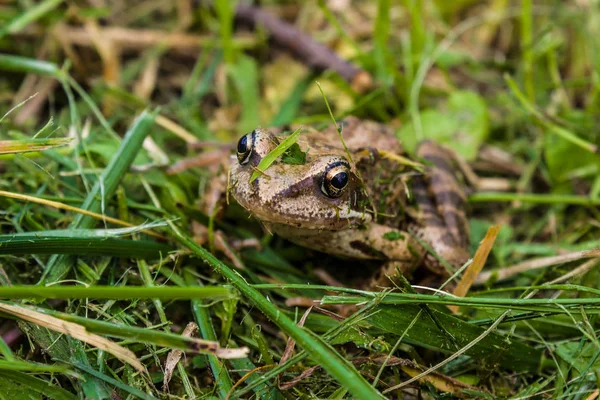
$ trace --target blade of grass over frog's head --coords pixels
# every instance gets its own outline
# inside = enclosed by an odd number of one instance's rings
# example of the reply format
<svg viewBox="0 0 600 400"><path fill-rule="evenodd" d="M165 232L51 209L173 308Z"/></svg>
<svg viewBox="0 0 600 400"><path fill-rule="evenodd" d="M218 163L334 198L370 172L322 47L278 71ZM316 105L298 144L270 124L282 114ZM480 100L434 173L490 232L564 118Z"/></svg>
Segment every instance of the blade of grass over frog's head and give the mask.
<svg viewBox="0 0 600 400"><path fill-rule="evenodd" d="M81 208L89 211L96 212L103 210L106 199L112 195L139 152L153 122L156 112L144 111L134 122L123 139L121 145L88 194ZM58 255L50 258L39 283L52 283L62 278L71 268L71 264L65 255ZM91 217L79 214L73 220L70 225L70 229L88 229L93 227L95 220Z"/></svg>
<svg viewBox="0 0 600 400"><path fill-rule="evenodd" d="M369 384L356 369L353 365L344 358L320 337L308 330L299 327L269 300L245 281L243 277L223 263L202 247L197 244L189 237L180 232L176 226L172 225L178 240L227 279L242 293L247 300L253 304L284 332L296 341L297 345L307 352L314 361L319 364L333 377L338 381L340 385L344 386L357 398L372 399L383 398L380 392Z"/></svg>
<svg viewBox="0 0 600 400"><path fill-rule="evenodd" d="M265 172L267 168L273 164L286 150L296 143L301 132L302 128L298 128L286 138L260 161L257 167L257 171L254 171L250 178L250 182L252 182L258 178L262 172Z"/></svg>
<svg viewBox="0 0 600 400"><path fill-rule="evenodd" d="M36 139L14 140L8 140L0 141L0 154L8 154L32 152L46 150L55 147L64 146L70 143L73 140L70 138L54 138L50 139Z"/></svg>

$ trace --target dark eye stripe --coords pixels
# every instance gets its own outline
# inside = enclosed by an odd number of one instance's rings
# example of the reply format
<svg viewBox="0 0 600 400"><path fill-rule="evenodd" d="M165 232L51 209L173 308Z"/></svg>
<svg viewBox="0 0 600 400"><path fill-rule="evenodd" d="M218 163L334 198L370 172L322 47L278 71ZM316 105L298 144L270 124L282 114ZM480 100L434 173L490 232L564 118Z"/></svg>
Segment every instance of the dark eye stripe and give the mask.
<svg viewBox="0 0 600 400"><path fill-rule="evenodd" d="M340 160L341 161L336 161L329 164L327 166L325 170L325 174L326 174L332 169L339 166L344 166L349 169L350 169L350 166L348 162Z"/></svg>

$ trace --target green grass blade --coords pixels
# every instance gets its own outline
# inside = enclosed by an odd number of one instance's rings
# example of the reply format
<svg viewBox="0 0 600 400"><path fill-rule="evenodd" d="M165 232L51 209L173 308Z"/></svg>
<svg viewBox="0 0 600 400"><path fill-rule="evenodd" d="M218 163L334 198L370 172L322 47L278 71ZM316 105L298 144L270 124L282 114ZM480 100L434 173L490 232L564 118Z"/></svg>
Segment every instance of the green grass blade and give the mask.
<svg viewBox="0 0 600 400"><path fill-rule="evenodd" d="M156 400L156 397L149 395L145 393L140 390L130 386L122 382L108 376L88 366L81 364L74 363L74 366L79 369L86 373L110 385L110 386L118 388L124 391L137 398L147 400Z"/></svg>
<svg viewBox="0 0 600 400"><path fill-rule="evenodd" d="M299 128L285 138L283 141L264 157L262 158L257 167L258 172L255 170L251 176L250 181L251 183L258 178L262 172L264 173L282 154L294 144L295 144L299 137L302 128Z"/></svg>
<svg viewBox="0 0 600 400"><path fill-rule="evenodd" d="M13 34L18 32L25 28L29 24L39 19L60 5L64 0L45 0L28 8L24 13L20 14L0 28L0 39L1 39L8 34Z"/></svg>
<svg viewBox="0 0 600 400"><path fill-rule="evenodd" d="M52 138L50 139L33 139L0 141L0 154L6 154L23 153L39 151L43 151L55 147L64 146L70 143L73 140L69 138Z"/></svg>
<svg viewBox="0 0 600 400"><path fill-rule="evenodd" d="M103 209L106 199L112 196L122 178L129 168L141 148L144 141L154 120L155 113L144 111L135 121L126 134L119 148L89 193L81 208L91 211L98 212ZM51 258L47 264L40 283L53 283L60 279L69 271L71 264L65 255L58 255ZM91 229L97 220L79 213L70 224L70 229Z"/></svg>
<svg viewBox="0 0 600 400"><path fill-rule="evenodd" d="M494 192L480 192L470 194L468 198L470 202L481 202L485 203L490 202L511 202L516 201L525 203L544 204L552 204L561 205L565 204L587 206L600 206L600 199L576 195L550 194L520 193Z"/></svg>
<svg viewBox="0 0 600 400"><path fill-rule="evenodd" d="M87 287L81 286L47 286L43 287L33 285L29 286L0 286L0 299L90 299L134 300L149 299L158 299L166 301L175 300L205 299L220 300L235 297L231 289L227 287L183 287L161 286L156 287L134 286L91 286Z"/></svg>
<svg viewBox="0 0 600 400"><path fill-rule="evenodd" d="M352 365L319 337L307 330L299 327L270 301L249 285L238 273L231 269L194 241L180 232L175 231L181 243L214 268L227 279L253 304L284 332L296 341L297 345L307 352L314 361L319 364L333 377L338 381L340 385L345 386L356 398L367 399L375 399L384 397L376 389L372 387Z"/></svg>
<svg viewBox="0 0 600 400"><path fill-rule="evenodd" d="M75 230L71 236L60 235L55 236L41 232L0 236L0 254L10 254L14 255L31 254L92 255L134 258L155 258L166 255L174 249L167 245L148 240L132 240L102 237L91 238L83 237L77 237L76 233L87 230Z"/></svg>
<svg viewBox="0 0 600 400"><path fill-rule="evenodd" d="M76 375L76 373L64 365L59 365L55 364L51 365L17 360L0 360L0 370L7 370L27 372L42 373L60 373L72 375Z"/></svg>
<svg viewBox="0 0 600 400"><path fill-rule="evenodd" d="M229 75L233 81L241 100L241 116L238 125L239 132L248 132L260 125L260 114L258 106L260 103L255 100L260 97L260 92L258 84L260 79L257 65L255 60L245 55L240 55L236 64L229 64L227 70Z"/></svg>
<svg viewBox="0 0 600 400"><path fill-rule="evenodd" d="M215 356L211 355L207 355L220 398L226 399L233 385L231 378L224 362ZM198 300L192 300L192 310L201 333L201 337L206 340L213 341L217 341L216 333L215 333L207 307Z"/></svg>
<svg viewBox="0 0 600 400"><path fill-rule="evenodd" d="M376 67L376 75L378 80L386 86L392 85L394 77L389 64L390 48L389 50L390 18L390 0L379 0L377 8L377 17L375 21L374 32L374 59Z"/></svg>
<svg viewBox="0 0 600 400"><path fill-rule="evenodd" d="M567 129L557 125L551 121L544 115L536 109L535 105L528 100L525 94L521 91L516 83L509 75L505 75L505 79L514 96L516 97L520 104L544 126L548 131L557 135L571 143L586 151L594 153L598 153L599 149L598 145L587 141L581 138L571 131Z"/></svg>
<svg viewBox="0 0 600 400"><path fill-rule="evenodd" d="M49 382L18 371L0 370L0 389L5 382L11 382L29 390L37 393L45 398L55 400L77 400L78 397L63 389L56 385L52 384ZM3 387L2 393L9 395ZM21 395L24 395L23 391L21 391Z"/></svg>
<svg viewBox="0 0 600 400"><path fill-rule="evenodd" d="M61 76L61 72L57 65L53 63L33 59L25 57L4 54L0 54L0 70L5 70L17 72L39 74L52 76L58 78Z"/></svg>
<svg viewBox="0 0 600 400"><path fill-rule="evenodd" d="M288 97L284 102L279 110L268 125L271 126L282 126L291 122L296 115L297 115L304 98L305 93L309 88L314 78L314 74L309 74L297 83Z"/></svg>

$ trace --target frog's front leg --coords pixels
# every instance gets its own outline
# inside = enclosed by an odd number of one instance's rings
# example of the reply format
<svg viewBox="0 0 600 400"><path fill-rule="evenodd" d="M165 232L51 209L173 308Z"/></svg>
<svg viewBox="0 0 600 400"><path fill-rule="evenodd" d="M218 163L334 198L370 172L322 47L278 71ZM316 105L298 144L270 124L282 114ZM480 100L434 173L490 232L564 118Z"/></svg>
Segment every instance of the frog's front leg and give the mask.
<svg viewBox="0 0 600 400"><path fill-rule="evenodd" d="M431 163L423 175L417 177L414 181L412 187L412 194L417 207L417 215L416 222L413 227L417 236L426 241L439 256L455 267L459 267L469 259L469 228L466 210L466 197L457 178L458 168L454 166L454 158L448 150L439 145L429 141L420 143L417 154ZM439 263L435 257L428 255L425 260L426 265L439 272Z"/></svg>
<svg viewBox="0 0 600 400"><path fill-rule="evenodd" d="M388 226L372 223L363 231L358 235L354 232L353 239L347 243L354 249L363 252L365 256L371 254L372 258L376 258L384 261L384 264L374 273L366 287L370 290L377 288L393 286L394 282L393 277L400 273L406 276L410 276L416 268L423 264L426 251L410 233L392 228Z"/></svg>

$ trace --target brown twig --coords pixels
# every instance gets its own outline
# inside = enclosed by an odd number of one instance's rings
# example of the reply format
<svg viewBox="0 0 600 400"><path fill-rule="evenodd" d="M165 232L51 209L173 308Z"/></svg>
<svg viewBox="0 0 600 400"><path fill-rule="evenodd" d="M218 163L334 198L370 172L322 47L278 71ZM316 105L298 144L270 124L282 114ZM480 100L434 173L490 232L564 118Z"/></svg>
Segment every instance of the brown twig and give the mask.
<svg viewBox="0 0 600 400"><path fill-rule="evenodd" d="M238 4L236 11L237 19L256 25L261 25L270 33L274 41L288 50L301 60L316 70L330 70L334 71L351 84L357 92L363 92L373 86L373 80L369 73L341 58L326 46L317 42L311 37L290 24L267 12L260 8L246 4Z"/></svg>

